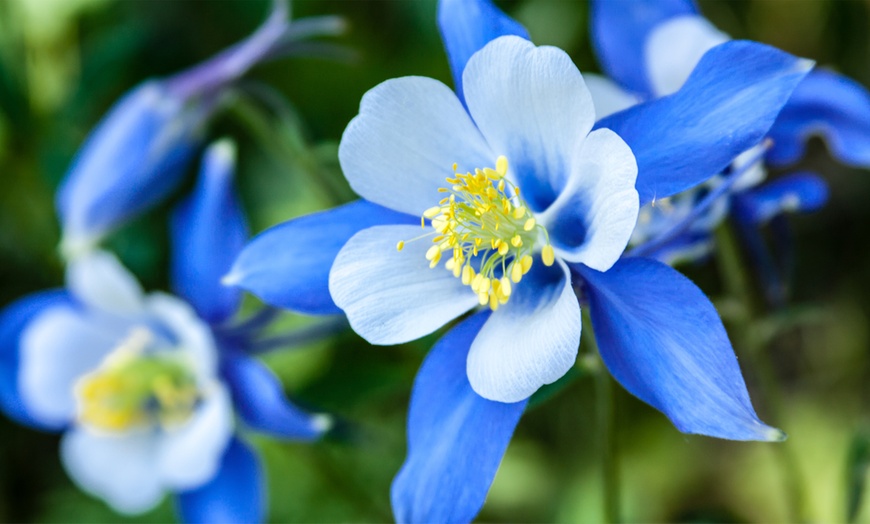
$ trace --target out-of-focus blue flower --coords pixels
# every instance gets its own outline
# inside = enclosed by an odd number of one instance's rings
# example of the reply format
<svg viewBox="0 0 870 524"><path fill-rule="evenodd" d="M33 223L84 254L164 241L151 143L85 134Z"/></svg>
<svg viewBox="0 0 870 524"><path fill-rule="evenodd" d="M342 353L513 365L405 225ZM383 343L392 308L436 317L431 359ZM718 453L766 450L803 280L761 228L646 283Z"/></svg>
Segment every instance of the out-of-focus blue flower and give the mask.
<svg viewBox="0 0 870 524"><path fill-rule="evenodd" d="M342 28L341 20L332 17L314 18L289 22L287 1L277 0L270 16L264 24L248 38L201 64L168 78L149 80L136 87L118 101L92 131L77 154L58 192L57 206L63 229L62 250L70 257L94 247L109 232L161 201L177 186L204 139L205 124L220 104L227 87L260 62L294 51L300 40L308 37L335 33Z"/></svg>
<svg viewBox="0 0 870 524"><path fill-rule="evenodd" d="M329 427L329 417L304 413L286 400L276 377L251 354L260 349L262 321L254 320L235 327L226 323L238 307L237 291L223 287L219 281L246 239L246 225L233 189L234 144L222 140L206 150L197 188L173 215L173 279L176 296L159 293L145 295L133 276L111 255L97 249L74 259L68 269L66 290L32 295L12 304L0 315L1 355L4 388L0 397L4 411L15 420L41 429L63 431L61 459L74 483L123 513L138 513L152 508L167 493L174 493L180 517L189 522L254 522L263 520L265 499L264 472L254 452L236 435L234 413L249 428L281 438L307 441L317 438Z"/></svg>
<svg viewBox="0 0 870 524"><path fill-rule="evenodd" d="M655 250L643 248L643 254L671 263L704 254L710 244L709 233L734 207L736 219L757 225L784 211L811 211L823 206L828 194L825 182L813 173L782 177L772 189L756 188L767 178L766 165L785 166L800 159L808 136L821 134L836 158L851 165L870 167L870 96L864 88L846 77L823 69L808 74L796 89L767 134L772 140L765 156L748 150L710 184L725 183L724 177L736 176L715 206L684 227L677 202L642 210L632 245L642 245L656 236L656 232L676 227L683 229ZM591 18L594 46L604 69L610 78L595 77L590 86L599 114L603 116L620 111L641 101L667 96L680 88L707 52L730 39L699 14L692 0L595 0ZM683 203L700 200L710 186L691 190L677 197ZM756 208L758 199L765 201L762 214L744 212ZM757 159L752 167L740 164L750 157ZM773 190L781 195L770 199Z"/></svg>
<svg viewBox="0 0 870 524"><path fill-rule="evenodd" d="M467 312L486 306L449 332L433 349L416 378L408 422L408 457L392 488L392 502L397 521L468 522L478 511L530 393L562 376L574 363L581 329L577 289L588 301L604 361L616 378L634 394L666 414L681 431L741 440L776 440L783 434L757 420L731 346L714 308L699 289L671 268L650 259L620 258L632 231L638 204L672 195L703 182L761 140L810 64L764 45L733 41L706 57L686 85L672 96L636 106L598 123L583 78L562 50L536 46L513 35L488 42L462 36L457 27L493 37L518 27L487 1L450 0L439 2L439 21L462 93L457 95L437 81L413 76L384 82L363 96L360 112L344 132L339 153L344 174L362 200L336 209L290 221L260 235L245 248L226 279L276 305L293 309L314 305L324 311L344 310L356 332L375 344L400 343L426 335ZM310 287L305 296L294 295L288 282L306 281ZM310 301L328 283L334 303ZM468 56L467 65L454 58Z"/></svg>

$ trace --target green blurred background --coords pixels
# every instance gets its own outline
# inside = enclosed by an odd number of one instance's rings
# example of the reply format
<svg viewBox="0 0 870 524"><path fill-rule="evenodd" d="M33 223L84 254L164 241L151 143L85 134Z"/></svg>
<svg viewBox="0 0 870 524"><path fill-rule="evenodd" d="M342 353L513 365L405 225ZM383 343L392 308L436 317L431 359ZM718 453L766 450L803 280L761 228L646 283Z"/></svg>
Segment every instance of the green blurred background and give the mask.
<svg viewBox="0 0 870 524"><path fill-rule="evenodd" d="M743 252L727 242L713 259L684 269L713 299L728 325L760 418L790 434L785 444L736 443L679 434L663 416L616 387L615 441L625 521L843 521L851 503L856 519L870 522L870 512L859 501L870 456L870 332L870 175L835 164L816 139L803 165L821 172L831 184L831 201L822 212L792 218L798 252L789 306L773 312L764 306ZM144 79L171 74L204 59L254 30L269 9L266 1L0 0L0 306L35 290L62 285L64 272L56 248L59 236L52 194L87 132L120 95ZM246 88L260 91L265 84L287 100L267 112L237 109L218 118L213 135L235 137L240 145L239 182L254 233L289 218L353 198L337 168L336 145L365 91L387 78L424 74L451 83L435 22L436 0L295 1L293 15L338 14L350 21L350 33L339 41L357 51L351 63L308 59L283 59L257 68ZM254 439L268 470L271 522L390 521L389 483L403 461L405 415L414 374L437 335L407 346L372 348L350 332L315 345L268 356L267 361L283 380L289 394L306 406L335 413L346 422L338 435L314 446ZM595 378L582 373L529 411L521 421L479 520L519 522L599 522L603 517ZM870 84L870 1L755 0L736 2L700 2L703 13L731 36L767 42ZM79 492L65 476L58 460L57 436L31 432L0 419L0 521L95 522L120 520L102 503ZM536 43L557 45L568 51L582 71L598 71L588 40L588 4L570 0L528 0L498 4L527 26ZM109 244L150 289L167 289L167 215L173 201L114 235ZM134 521L169 521L174 518L169 501ZM286 327L306 322L287 314ZM718 238L729 239L727 226Z"/></svg>

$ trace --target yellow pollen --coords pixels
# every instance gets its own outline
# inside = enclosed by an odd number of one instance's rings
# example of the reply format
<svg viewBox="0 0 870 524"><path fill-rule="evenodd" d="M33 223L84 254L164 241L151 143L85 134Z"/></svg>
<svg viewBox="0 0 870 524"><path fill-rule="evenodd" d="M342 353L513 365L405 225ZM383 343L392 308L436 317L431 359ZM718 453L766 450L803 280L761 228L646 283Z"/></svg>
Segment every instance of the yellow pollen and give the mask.
<svg viewBox="0 0 870 524"><path fill-rule="evenodd" d="M542 249L541 256L543 263L547 266L552 266L555 259L555 255L554 250L552 246L548 244Z"/></svg>
<svg viewBox="0 0 870 524"><path fill-rule="evenodd" d="M511 272L510 270L511 280L515 283L519 283L523 275L522 264L516 261L514 261L511 266Z"/></svg>
<svg viewBox="0 0 870 524"><path fill-rule="evenodd" d="M509 278L503 276L500 280L500 287L499 287L501 294L507 297L511 296L512 288Z"/></svg>
<svg viewBox="0 0 870 524"><path fill-rule="evenodd" d="M97 370L81 378L75 386L78 419L83 423L104 431L119 432L136 427L146 427L153 424L167 427L180 424L188 420L200 399L194 375L181 361L169 354L150 354L143 352L152 339L149 331L137 328L123 344L109 354Z"/></svg>
<svg viewBox="0 0 870 524"><path fill-rule="evenodd" d="M522 267L522 274L524 275L528 273L533 263L533 259L530 255L526 255L521 258L520 262Z"/></svg>
<svg viewBox="0 0 870 524"><path fill-rule="evenodd" d="M454 163L452 175L446 178L446 186L438 189L438 193L446 193L436 206L426 209L421 217L421 225L425 228L428 218L434 231L431 245L426 252L426 258L433 269L439 264L444 251L450 256L443 266L476 294L481 305L488 305L494 310L507 302L512 293L514 284L518 284L532 267L534 254L540 250L542 261L548 265L553 264L555 255L545 228L537 222L520 196L520 190L507 176L509 169L507 157L498 156L494 168L487 166L463 173L458 171L458 165ZM396 247L401 250L405 242L400 242Z"/></svg>
<svg viewBox="0 0 870 524"><path fill-rule="evenodd" d="M402 251L404 247L405 243L404 241L399 241L397 244L397 251Z"/></svg>

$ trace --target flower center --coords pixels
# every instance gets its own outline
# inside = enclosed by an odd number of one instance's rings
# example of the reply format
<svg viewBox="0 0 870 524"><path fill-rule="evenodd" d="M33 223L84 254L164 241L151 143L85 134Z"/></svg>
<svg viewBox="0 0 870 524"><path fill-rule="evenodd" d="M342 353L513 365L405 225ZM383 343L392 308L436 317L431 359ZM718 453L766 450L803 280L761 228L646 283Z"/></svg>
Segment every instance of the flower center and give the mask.
<svg viewBox="0 0 870 524"><path fill-rule="evenodd" d="M546 266L554 264L554 251L545 228L538 223L520 196L520 189L505 178L508 168L507 158L499 155L495 168L475 169L474 173L459 173L453 164L453 175L445 180L451 185L438 191L447 194L437 205L426 210L421 218L421 224L425 229L425 219L430 219L434 230L433 246L425 253L431 269L436 267L446 252L450 256L443 265L477 294L481 305L489 304L492 311L508 301L512 291L512 283L519 283L532 266L534 250L540 239L545 240L540 256ZM405 242L399 242L397 249L402 250Z"/></svg>
<svg viewBox="0 0 870 524"><path fill-rule="evenodd" d="M143 352L151 340L152 334L144 329L136 329L129 338L107 356L97 370L81 378L76 385L76 394L79 421L98 429L115 432L137 427L159 425L165 428L183 423L190 418L200 398L193 373L174 355L148 354Z"/></svg>

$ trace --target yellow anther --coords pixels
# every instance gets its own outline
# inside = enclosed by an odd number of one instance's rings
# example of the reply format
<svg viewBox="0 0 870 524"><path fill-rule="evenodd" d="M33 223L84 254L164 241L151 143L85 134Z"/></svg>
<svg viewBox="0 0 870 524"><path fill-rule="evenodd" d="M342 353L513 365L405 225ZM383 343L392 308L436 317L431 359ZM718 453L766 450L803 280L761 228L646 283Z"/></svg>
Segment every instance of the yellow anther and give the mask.
<svg viewBox="0 0 870 524"><path fill-rule="evenodd" d="M158 425L168 426L182 423L190 419L200 398L194 376L182 362L166 354L145 354L144 348L136 345L142 341L135 338L139 335L134 331L130 338L108 355L97 370L79 379L75 387L78 418L80 422L105 431L125 431L131 428Z"/></svg>
<svg viewBox="0 0 870 524"><path fill-rule="evenodd" d="M475 275L474 269L469 265L465 265L462 269L462 273L461 277L463 285L469 286L471 282Z"/></svg>
<svg viewBox="0 0 870 524"><path fill-rule="evenodd" d="M497 157L496 164L496 172L503 177L506 175L508 168L508 160L504 155Z"/></svg>
<svg viewBox="0 0 870 524"><path fill-rule="evenodd" d="M523 276L531 267L539 238L547 239L547 231L536 222L520 196L519 188L507 177L508 161L506 157L499 156L495 168L483 167L460 173L457 164L453 164L453 174L446 178L447 186L438 190L446 194L435 206L424 211L421 221L423 228L428 220L435 231L430 236L433 243L425 253L431 267L436 267L444 256L447 260L443 266L477 294L481 305L488 303L493 310L507 302L512 293L512 285L520 282ZM545 246L541 256L545 260L551 248ZM404 245L402 241L396 246L400 251Z"/></svg>
<svg viewBox="0 0 870 524"><path fill-rule="evenodd" d="M397 251L402 251L404 247L405 243L404 241L399 241L397 244Z"/></svg>
<svg viewBox="0 0 870 524"><path fill-rule="evenodd" d="M533 263L533 258L529 255L524 255L521 260L522 271L523 275L527 274L531 268Z"/></svg>
<svg viewBox="0 0 870 524"><path fill-rule="evenodd" d="M553 266L555 259L555 255L554 250L552 246L548 244L542 249L541 256L543 263L547 266Z"/></svg>
<svg viewBox="0 0 870 524"><path fill-rule="evenodd" d="M471 286L472 290L476 293L480 291L480 286L481 282L484 278L482 274L477 274L472 276Z"/></svg>
<svg viewBox="0 0 870 524"><path fill-rule="evenodd" d="M452 166L452 170L455 172L457 171L458 165L455 161Z"/></svg>
<svg viewBox="0 0 870 524"><path fill-rule="evenodd" d="M514 283L518 283L521 281L523 273L522 265L519 261L512 262L510 273L511 279Z"/></svg>
<svg viewBox="0 0 870 524"><path fill-rule="evenodd" d="M499 280L500 284L499 288L500 294L506 298L510 296L512 292L512 287L510 281L507 277L504 276Z"/></svg>

